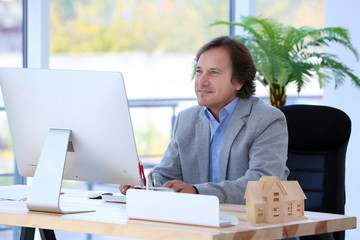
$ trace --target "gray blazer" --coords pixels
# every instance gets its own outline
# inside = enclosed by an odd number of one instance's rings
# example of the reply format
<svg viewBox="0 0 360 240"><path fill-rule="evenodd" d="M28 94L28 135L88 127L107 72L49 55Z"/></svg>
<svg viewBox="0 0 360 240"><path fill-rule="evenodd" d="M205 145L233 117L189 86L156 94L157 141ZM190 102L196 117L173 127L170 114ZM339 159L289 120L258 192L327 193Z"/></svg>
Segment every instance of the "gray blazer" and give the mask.
<svg viewBox="0 0 360 240"><path fill-rule="evenodd" d="M257 181L262 175L277 176L281 180L286 180L289 172L286 166L288 143L288 137L286 120L282 112L275 108L268 105L256 97L252 97L248 99L240 99L240 100L226 130L221 153L220 183L209 182L209 165L210 131L209 121L204 114L204 107L196 106L184 110L179 113L174 126L173 136L161 162L151 171L156 175L158 184L163 184L169 180L181 180L196 187L200 194L215 195L219 198L220 202L245 204L244 194L248 181Z"/></svg>

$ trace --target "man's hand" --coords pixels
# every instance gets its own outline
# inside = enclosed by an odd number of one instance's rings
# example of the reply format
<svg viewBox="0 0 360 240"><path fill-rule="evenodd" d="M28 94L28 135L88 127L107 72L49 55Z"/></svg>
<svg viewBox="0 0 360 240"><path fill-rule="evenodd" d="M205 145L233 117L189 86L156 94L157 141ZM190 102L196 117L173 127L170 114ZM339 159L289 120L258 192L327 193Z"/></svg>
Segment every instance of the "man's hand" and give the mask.
<svg viewBox="0 0 360 240"><path fill-rule="evenodd" d="M127 190L131 188L133 188L133 186L129 185L120 185L119 188L120 192L125 195L126 195Z"/></svg>
<svg viewBox="0 0 360 240"><path fill-rule="evenodd" d="M171 188L176 192L184 193L188 193L197 194L197 192L195 188L191 185L185 183L185 182L178 180L170 180L172 181L168 181L161 187Z"/></svg>

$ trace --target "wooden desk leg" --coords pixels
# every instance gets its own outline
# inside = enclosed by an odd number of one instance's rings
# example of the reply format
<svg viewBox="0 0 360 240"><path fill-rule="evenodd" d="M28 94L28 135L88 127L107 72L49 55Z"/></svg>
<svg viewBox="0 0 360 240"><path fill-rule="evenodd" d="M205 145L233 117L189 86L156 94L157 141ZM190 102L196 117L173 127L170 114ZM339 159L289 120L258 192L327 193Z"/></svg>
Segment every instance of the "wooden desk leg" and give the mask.
<svg viewBox="0 0 360 240"><path fill-rule="evenodd" d="M25 227L21 227L21 229L20 240L33 240L34 238L35 228Z"/></svg>
<svg viewBox="0 0 360 240"><path fill-rule="evenodd" d="M21 230L20 240L34 240L35 228L26 227L22 227ZM56 240L56 237L54 233L54 230L43 229L39 229L39 232L42 240Z"/></svg>

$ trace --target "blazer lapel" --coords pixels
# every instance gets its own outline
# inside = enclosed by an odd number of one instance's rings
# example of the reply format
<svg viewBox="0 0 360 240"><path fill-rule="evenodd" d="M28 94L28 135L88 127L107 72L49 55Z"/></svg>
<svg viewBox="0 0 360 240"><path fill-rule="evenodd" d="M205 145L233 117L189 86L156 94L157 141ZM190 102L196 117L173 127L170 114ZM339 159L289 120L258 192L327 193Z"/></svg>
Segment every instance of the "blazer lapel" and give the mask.
<svg viewBox="0 0 360 240"><path fill-rule="evenodd" d="M228 125L225 133L221 152L220 177L221 181L225 180L227 170L228 166L230 150L232 146L235 139L239 133L244 124L243 117L249 115L251 106L252 98L248 98L250 99L240 99L240 100L236 108Z"/></svg>
<svg viewBox="0 0 360 240"><path fill-rule="evenodd" d="M210 134L210 128L209 123L205 116L201 114L205 114L201 111L200 116L200 121L196 124L195 129L196 154L197 154L199 172L200 180L201 183L206 182L208 182L209 174L209 156Z"/></svg>

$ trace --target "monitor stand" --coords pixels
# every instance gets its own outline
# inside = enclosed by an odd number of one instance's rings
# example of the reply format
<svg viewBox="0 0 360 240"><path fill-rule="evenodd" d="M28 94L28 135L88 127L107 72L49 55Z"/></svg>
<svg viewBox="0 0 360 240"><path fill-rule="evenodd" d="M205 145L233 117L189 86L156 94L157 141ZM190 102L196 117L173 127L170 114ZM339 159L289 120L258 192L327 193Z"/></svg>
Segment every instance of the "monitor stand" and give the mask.
<svg viewBox="0 0 360 240"><path fill-rule="evenodd" d="M64 214L67 213L74 213L95 211L95 210L75 208L60 208L60 196L65 165L66 157L71 130L61 129L50 129L46 138L31 186L27 199L27 208L32 211L38 211L60 213Z"/></svg>

